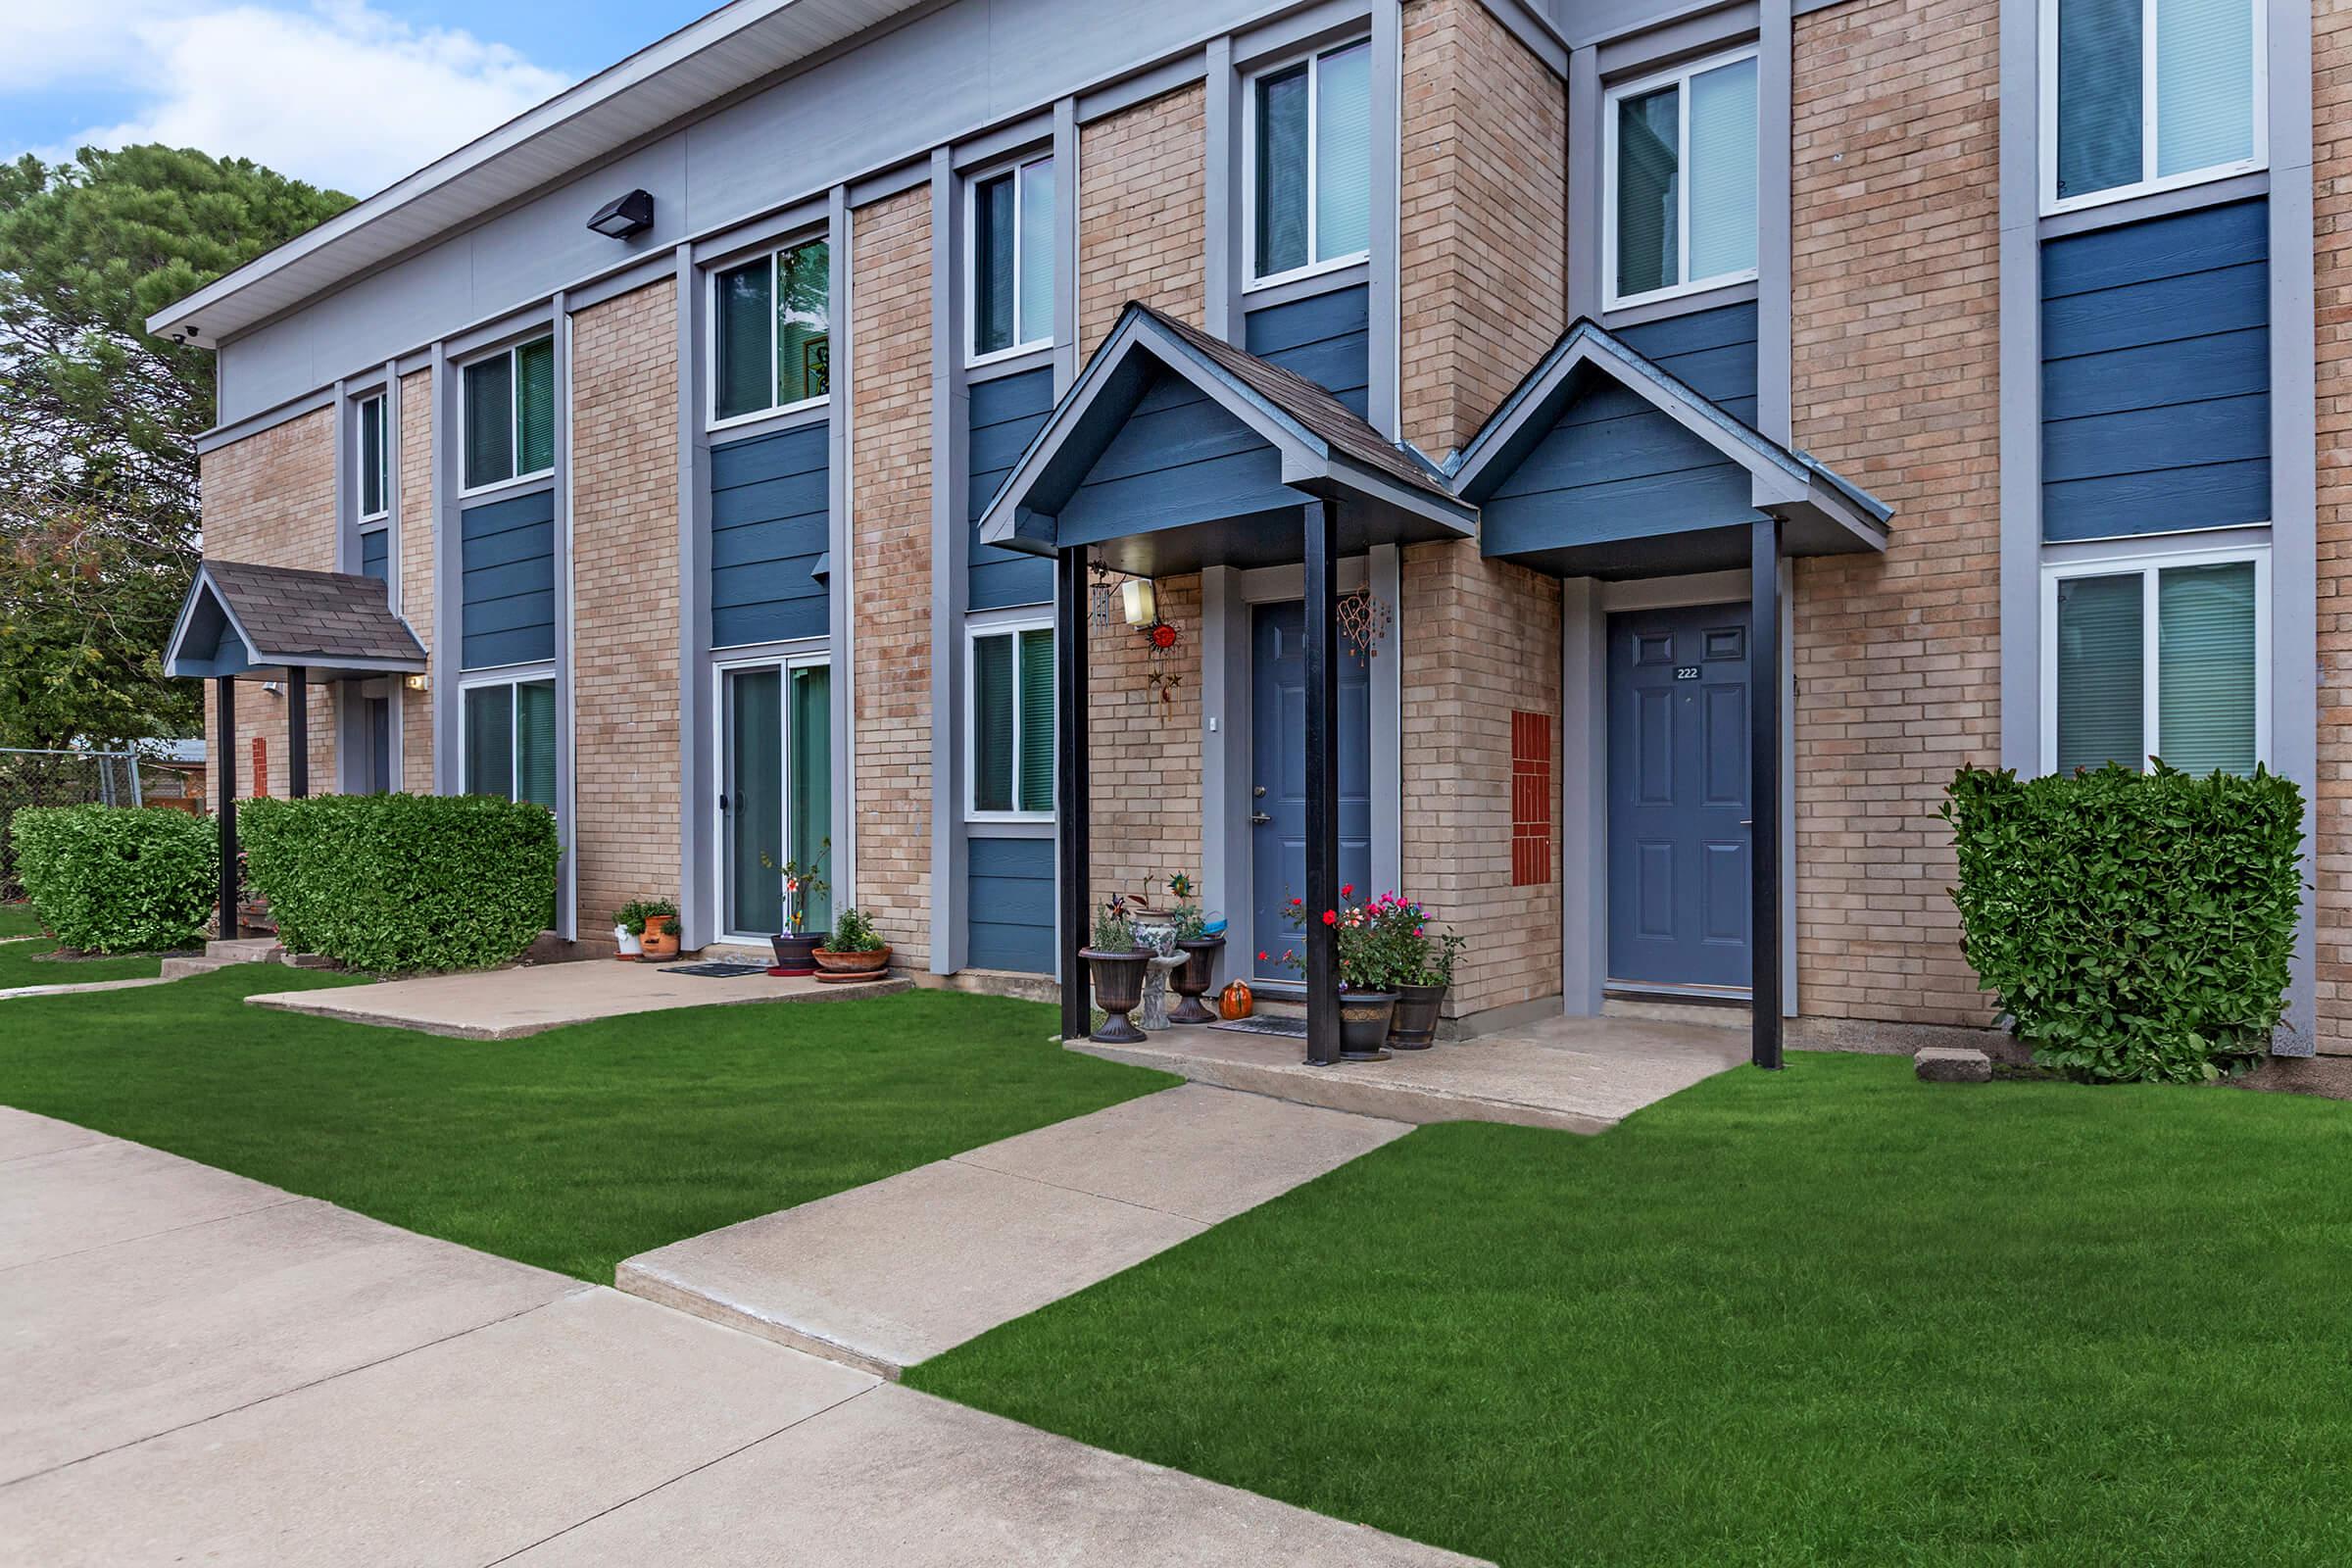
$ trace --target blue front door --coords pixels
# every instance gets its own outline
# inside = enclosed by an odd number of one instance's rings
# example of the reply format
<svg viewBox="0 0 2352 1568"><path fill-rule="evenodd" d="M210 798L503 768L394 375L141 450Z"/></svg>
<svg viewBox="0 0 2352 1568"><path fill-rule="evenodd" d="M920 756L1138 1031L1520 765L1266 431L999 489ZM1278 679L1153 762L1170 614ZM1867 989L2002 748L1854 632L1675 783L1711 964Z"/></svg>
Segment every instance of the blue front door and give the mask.
<svg viewBox="0 0 2352 1568"><path fill-rule="evenodd" d="M1252 799L1253 944L1268 956L1254 971L1261 976L1295 980L1299 976L1282 961L1284 950L1298 948L1298 935L1281 917L1290 899L1305 895L1305 792L1309 760L1304 748L1305 668L1303 605L1293 603L1255 607L1252 627ZM1343 647L1339 656L1339 708L1340 882L1354 886L1358 902L1370 896L1369 722L1368 670Z"/></svg>
<svg viewBox="0 0 2352 1568"><path fill-rule="evenodd" d="M1609 624L1608 976L1612 981L1645 985L1746 988L1751 980L1747 647L1747 606L1738 604L1616 614Z"/></svg>

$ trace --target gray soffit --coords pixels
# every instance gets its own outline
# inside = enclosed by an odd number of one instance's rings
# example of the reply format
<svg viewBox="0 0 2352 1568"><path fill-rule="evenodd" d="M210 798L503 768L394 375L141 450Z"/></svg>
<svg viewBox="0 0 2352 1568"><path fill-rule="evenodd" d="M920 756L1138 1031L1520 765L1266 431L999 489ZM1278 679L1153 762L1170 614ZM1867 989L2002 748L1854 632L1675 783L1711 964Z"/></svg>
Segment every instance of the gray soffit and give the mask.
<svg viewBox="0 0 2352 1568"><path fill-rule="evenodd" d="M196 344L207 347L526 195L733 93L929 0L735 0L402 179L148 318L147 330L160 335L188 324Z"/></svg>
<svg viewBox="0 0 2352 1568"><path fill-rule="evenodd" d="M176 677L231 676L274 680L295 666L321 680L392 673L419 673L427 669L426 654L410 628L390 608L386 584L369 576L208 560L201 565L177 618L166 654L166 674Z"/></svg>

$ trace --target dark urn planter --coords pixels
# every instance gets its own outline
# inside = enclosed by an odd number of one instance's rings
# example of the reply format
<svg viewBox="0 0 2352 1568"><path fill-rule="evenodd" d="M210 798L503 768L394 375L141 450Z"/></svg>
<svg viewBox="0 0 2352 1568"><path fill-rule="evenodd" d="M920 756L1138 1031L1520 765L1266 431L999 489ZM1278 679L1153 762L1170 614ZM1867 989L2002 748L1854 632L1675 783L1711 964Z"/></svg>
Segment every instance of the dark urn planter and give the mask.
<svg viewBox="0 0 2352 1568"><path fill-rule="evenodd" d="M1394 1010L1388 1045L1396 1050L1426 1050L1433 1045L1441 1007L1447 989L1446 985L1408 985L1400 986Z"/></svg>
<svg viewBox="0 0 2352 1568"><path fill-rule="evenodd" d="M771 941L776 962L767 972L772 976L808 976L818 971L814 956L817 949L822 947L829 936L828 932L772 935Z"/></svg>
<svg viewBox="0 0 2352 1568"><path fill-rule="evenodd" d="M1344 991L1339 999L1341 1030L1342 1060L1372 1061L1390 1059L1385 1048L1397 999L1396 993Z"/></svg>
<svg viewBox="0 0 2352 1568"><path fill-rule="evenodd" d="M1216 1020L1216 1014L1201 1003L1200 997L1214 985L1213 975L1217 956L1225 945L1225 937L1179 939L1177 946L1185 955L1186 962L1170 976L1170 984L1181 1000L1169 1014L1169 1022L1180 1024L1209 1023Z"/></svg>
<svg viewBox="0 0 2352 1568"><path fill-rule="evenodd" d="M1088 962L1097 1005L1106 1013L1105 1022L1089 1036L1098 1043L1139 1043L1148 1036L1127 1017L1141 1004L1143 988L1153 952L1140 948L1120 953L1089 949L1081 953Z"/></svg>

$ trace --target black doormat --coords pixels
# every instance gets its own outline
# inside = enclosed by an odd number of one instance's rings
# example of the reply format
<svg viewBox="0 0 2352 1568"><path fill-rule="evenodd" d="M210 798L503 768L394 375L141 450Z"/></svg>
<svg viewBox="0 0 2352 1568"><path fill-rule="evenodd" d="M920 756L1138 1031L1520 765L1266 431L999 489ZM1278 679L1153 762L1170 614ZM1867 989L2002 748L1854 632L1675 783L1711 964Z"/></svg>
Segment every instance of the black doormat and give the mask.
<svg viewBox="0 0 2352 1568"><path fill-rule="evenodd" d="M733 977L765 973L768 966L759 963L713 961L664 967L659 972L706 977Z"/></svg>
<svg viewBox="0 0 2352 1568"><path fill-rule="evenodd" d="M1216 1022L1208 1027L1216 1029L1298 1038L1305 1038L1307 1031L1305 1019L1276 1015L1253 1015L1241 1019Z"/></svg>

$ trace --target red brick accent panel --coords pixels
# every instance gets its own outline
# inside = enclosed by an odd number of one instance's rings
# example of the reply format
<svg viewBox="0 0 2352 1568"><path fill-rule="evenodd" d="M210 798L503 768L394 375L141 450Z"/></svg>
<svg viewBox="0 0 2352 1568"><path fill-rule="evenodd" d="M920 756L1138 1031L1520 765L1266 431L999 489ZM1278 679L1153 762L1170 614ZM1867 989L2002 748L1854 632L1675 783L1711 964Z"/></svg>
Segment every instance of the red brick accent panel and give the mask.
<svg viewBox="0 0 2352 1568"><path fill-rule="evenodd" d="M399 541L400 612L421 643L429 652L434 630L434 500L432 488L433 397L431 371L423 370L402 377L400 400ZM403 688L397 692L402 723L400 787L417 794L433 793L432 694Z"/></svg>
<svg viewBox="0 0 2352 1568"><path fill-rule="evenodd" d="M318 570L335 569L334 412L322 408L204 455L200 461L205 554L208 558ZM289 791L287 697L266 694L258 684L244 683L236 696L239 738L266 738L269 760L266 794L282 797ZM309 695L310 779L314 794L333 789L336 722L331 689L314 685ZM220 756L216 705L208 688L205 705L208 756ZM239 798L257 794L249 756L239 756Z"/></svg>
<svg viewBox="0 0 2352 1568"><path fill-rule="evenodd" d="M1517 887L1541 885L1551 880L1553 859L1552 811L1552 714L1516 710L1512 715L1512 819L1511 823L1512 886Z"/></svg>
<svg viewBox="0 0 2352 1568"><path fill-rule="evenodd" d="M2311 855L2316 883L2317 1036L2323 1053L2352 1053L2352 2L2323 0L2313 8L2314 168L2317 357L2317 573L2319 660L2318 776L2312 785L2317 820Z"/></svg>
<svg viewBox="0 0 2352 1568"><path fill-rule="evenodd" d="M1464 443L1565 328L1565 96L1563 83L1504 28L1482 0L1412 0L1403 8L1400 295L1402 433L1436 458Z"/></svg>
<svg viewBox="0 0 2352 1568"><path fill-rule="evenodd" d="M1178 646L1155 659L1143 632L1128 626L1114 609L1109 625L1092 629L1089 644L1090 870L1097 901L1115 893L1144 893L1155 904L1166 903L1165 880L1180 870L1201 883L1203 908L1230 908L1233 890L1205 886L1201 862L1201 747L1200 579L1197 573L1157 580L1156 597L1160 617L1181 627Z"/></svg>
<svg viewBox="0 0 2352 1568"><path fill-rule="evenodd" d="M931 658L931 217L928 185L858 210L853 216L851 318L854 349L851 493L853 546L855 758L858 902L872 912L898 962L921 971L930 963Z"/></svg>
<svg viewBox="0 0 2352 1568"><path fill-rule="evenodd" d="M1203 318L1205 242L1205 122L1203 88L1194 83L1083 127L1080 133L1079 215L1079 340L1081 361L1097 347L1129 300L1140 300L1197 324Z"/></svg>
<svg viewBox="0 0 2352 1568"><path fill-rule="evenodd" d="M577 313L572 319L570 450L572 492L574 855L579 934L589 940L610 933L610 911L633 898L678 897L680 872L679 579L675 284L665 279Z"/></svg>
<svg viewBox="0 0 2352 1568"><path fill-rule="evenodd" d="M1949 833L1935 811L1956 767L1998 761L1997 0L1857 0L1797 18L1794 38L1792 386L1795 441L1890 504L1895 512L1889 552L1798 563L1793 607L1798 1000L1804 1014L1946 1024L1986 1022L1989 1005L1960 954Z"/></svg>

